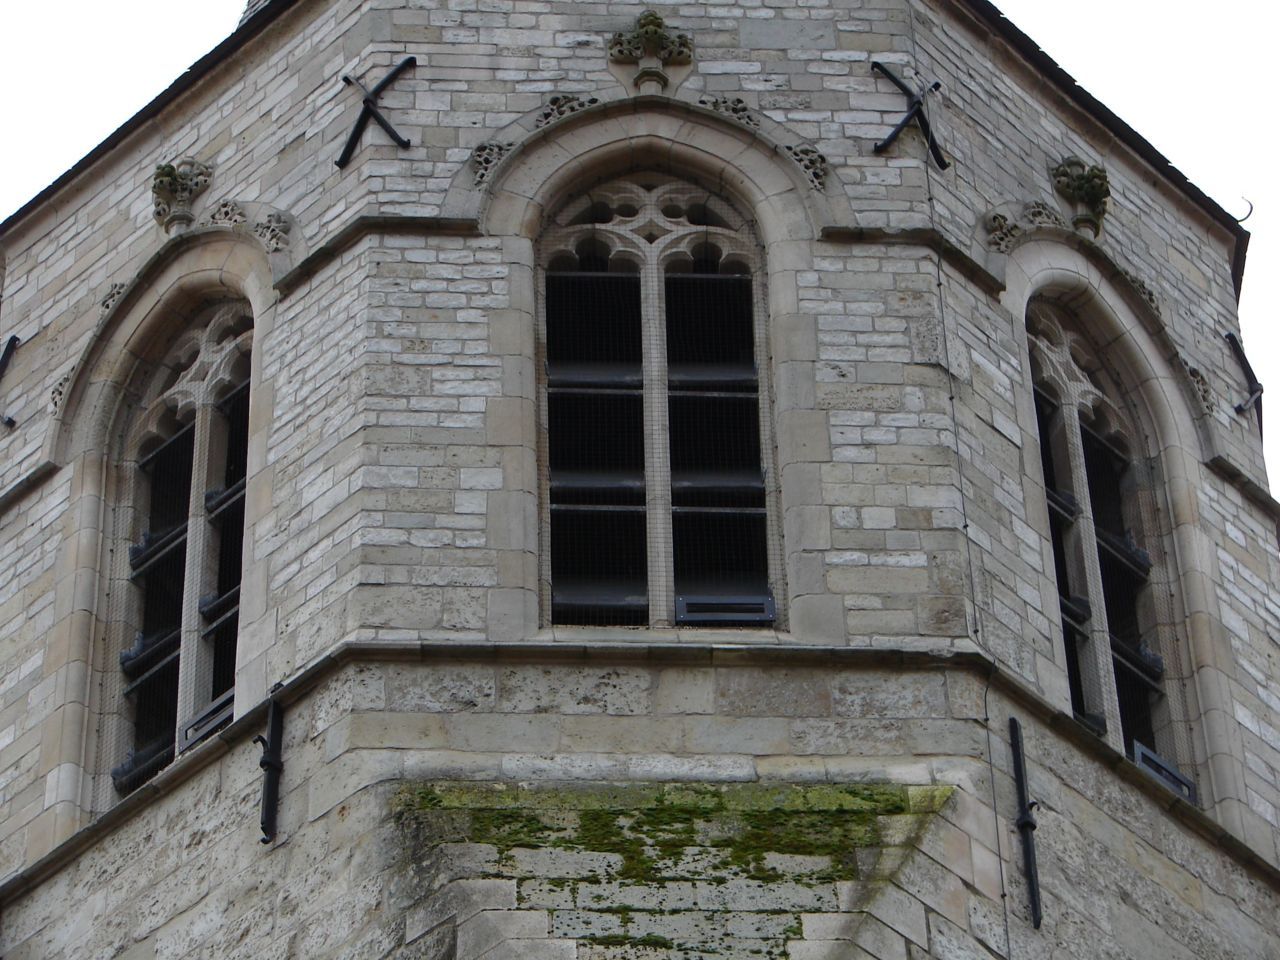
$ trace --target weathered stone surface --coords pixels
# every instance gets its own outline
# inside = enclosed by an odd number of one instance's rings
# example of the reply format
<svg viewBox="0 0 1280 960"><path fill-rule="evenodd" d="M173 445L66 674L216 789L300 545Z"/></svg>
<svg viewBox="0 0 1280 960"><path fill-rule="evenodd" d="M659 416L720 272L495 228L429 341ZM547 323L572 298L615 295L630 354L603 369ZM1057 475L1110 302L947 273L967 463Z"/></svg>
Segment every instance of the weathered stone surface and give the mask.
<svg viewBox="0 0 1280 960"><path fill-rule="evenodd" d="M634 4L259 2L270 23L0 232L0 334L21 339L0 388L0 554L0 953L11 960L123 957L645 960L713 942L723 957L1050 957L1271 959L1280 949L1275 865L1280 864L1280 609L1272 594L1280 559L1254 412L1232 410L1241 372L1222 334L1237 331L1233 261L1243 238L1231 219L1126 147L1131 135L1075 103L1002 38L982 5L894 1L655 5L679 51L641 45L622 78L610 71L609 39L636 26ZM624 172L637 193L648 176L679 179L688 203L627 231L586 217L581 232L627 238L626 256L652 262L644 295L649 386L672 383L659 309L668 254L731 240L751 285L765 549L777 620L769 625L675 625L674 547L655 538L646 556L652 627L553 625L545 302L549 219ZM139 630L139 586L127 559L148 514L139 456L148 378L181 380L194 317L232 298L254 314L234 718L120 806L110 773L133 745L134 705L118 661ZM1165 663L1151 745L1198 788L1188 805L1127 760L1098 560L1083 513L1072 529L1066 591L1059 588L1042 450L1068 465L1085 434L1072 430L1043 446L1032 386L1051 386L1062 410L1078 410L1135 464L1121 500L1153 571L1137 602L1143 640ZM795 798L876 782L918 793L956 786L927 831L894 813L877 822L885 855L857 847L855 879L833 879L800 830L735 874L722 863L746 815L699 823L694 843L643 852L656 873L635 879L632 821L678 790L772 789ZM410 778L617 790L617 850L449 841L411 864L388 805L393 788ZM1028 923L1006 723L1023 719L1046 914L1040 931ZM274 692L286 710L278 836L259 844L261 705ZM647 529L667 538L674 506L663 481L669 401L654 393L644 407ZM1082 199L1056 193L1052 168L1073 155L1104 166L1111 202L1096 238L1070 230ZM926 99L951 167L935 170L914 127L876 153L908 102L871 61L946 92ZM183 730L210 690L208 623L188 604L173 731ZM363 104L343 73L371 86L408 55L418 60L378 100L409 148L371 124L345 172L332 165ZM171 238L154 221L153 165L189 156L217 189L187 192ZM1059 600L1083 583L1093 612L1077 709ZM215 556L192 547L186 573L201 598L214 590ZM635 98L644 70L666 69L663 93ZM1046 299L1067 313L1056 329L1027 314ZM1105 737L1090 741L1074 715L1105 719ZM719 203L738 227L694 222ZM200 461L197 480L216 488L222 463ZM1053 488L1089 500L1087 477ZM215 529L199 515L193 543Z"/></svg>

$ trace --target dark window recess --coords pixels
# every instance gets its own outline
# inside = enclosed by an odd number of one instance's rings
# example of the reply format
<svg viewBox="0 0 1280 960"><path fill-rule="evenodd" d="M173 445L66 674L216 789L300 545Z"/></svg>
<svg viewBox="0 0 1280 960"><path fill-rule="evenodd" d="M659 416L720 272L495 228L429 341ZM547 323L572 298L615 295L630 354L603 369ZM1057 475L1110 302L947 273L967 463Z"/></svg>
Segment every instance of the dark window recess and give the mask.
<svg viewBox="0 0 1280 960"><path fill-rule="evenodd" d="M640 388L642 359L640 306L640 277L633 274L581 273L548 273L546 295L547 374L550 387Z"/></svg>
<svg viewBox="0 0 1280 960"><path fill-rule="evenodd" d="M134 708L134 744L123 763L112 769L113 783L119 792L128 793L150 778L172 760L174 755L177 705L179 655L176 647L173 652L127 687L126 693Z"/></svg>
<svg viewBox="0 0 1280 960"><path fill-rule="evenodd" d="M670 385L673 390L690 388L757 393L757 376L755 369L751 282L748 277L724 275L671 274L665 280L667 353Z"/></svg>
<svg viewBox="0 0 1280 960"><path fill-rule="evenodd" d="M648 623L646 514L642 505L619 509L577 505L558 505L553 502L551 512L552 620L560 624L605 625L644 625Z"/></svg>
<svg viewBox="0 0 1280 960"><path fill-rule="evenodd" d="M645 625L648 621L641 329L640 320L640 281L637 275L582 272L547 274L546 310L548 395L548 457L551 509L552 621L563 624L604 625ZM607 265L582 262L587 270Z"/></svg>
<svg viewBox="0 0 1280 960"><path fill-rule="evenodd" d="M1148 676L1144 670L1138 669L1130 658L1124 655L1123 649L1113 643L1113 659L1116 688L1125 752L1133 760L1135 743L1150 744L1155 742L1152 713L1152 699L1160 694L1160 686Z"/></svg>
<svg viewBox="0 0 1280 960"><path fill-rule="evenodd" d="M671 475L674 584L677 624L733 625L771 623L776 617L768 582L765 517L765 495L760 443L758 381L754 362L753 301L749 277L695 273L668 275L664 284L669 391L668 409ZM694 269L715 270L714 265L695 262Z"/></svg>
<svg viewBox="0 0 1280 960"><path fill-rule="evenodd" d="M1060 601L1069 687L1073 712L1079 718L1089 715L1084 690L1081 663L1082 649L1088 638L1087 626L1091 613L1087 601L1079 597L1061 597Z"/></svg>
<svg viewBox="0 0 1280 960"><path fill-rule="evenodd" d="M112 769L113 784L122 795L131 792L172 762L177 749L185 749L231 720L244 530L244 508L247 466L249 395L247 381L218 404L218 415L224 418L225 446L210 455L221 454L224 465L219 485L204 492L203 499L210 531L208 560L213 564L213 592L199 600L202 642L209 644L206 688L198 694L203 706L178 734L178 681L182 650L182 621L188 586L185 577L195 431L187 427L139 462L148 486L147 534L129 550L133 581L141 590L141 628L131 646L120 654L120 665L126 681L124 692L133 712L134 743L124 762Z"/></svg>
<svg viewBox="0 0 1280 960"><path fill-rule="evenodd" d="M225 418L227 430L224 487L231 488L243 483L246 477L249 422L249 384L247 380L219 403L219 410Z"/></svg>
<svg viewBox="0 0 1280 960"><path fill-rule="evenodd" d="M128 557L135 573L172 546L176 540L185 534L189 511L193 453L194 428L189 425L166 441L141 461L139 466L146 478L149 505L146 528L139 542L130 547Z"/></svg>
<svg viewBox="0 0 1280 960"><path fill-rule="evenodd" d="M644 439L642 395L638 389L621 391L551 388L548 393L548 447L552 503L587 503L624 505L644 503Z"/></svg>
<svg viewBox="0 0 1280 960"><path fill-rule="evenodd" d="M1128 460L1106 440L1082 422L1081 433L1083 445L1084 462L1095 528L1100 532L1105 532L1124 540L1126 532L1123 510L1122 480L1128 468Z"/></svg>
<svg viewBox="0 0 1280 960"><path fill-rule="evenodd" d="M771 622L774 618L773 600L768 587L765 520L764 509L688 507L673 508L673 560L679 623L744 624Z"/></svg>
<svg viewBox="0 0 1280 960"><path fill-rule="evenodd" d="M1034 391L1035 410L1038 428L1040 453L1044 482L1047 490L1056 490L1059 486L1052 446L1052 422L1058 406L1054 400L1037 387Z"/></svg>
<svg viewBox="0 0 1280 960"><path fill-rule="evenodd" d="M211 733L230 720L234 682L244 533L244 503L247 469L248 421L248 385L247 381L222 401L218 408L225 421L226 447L222 489L205 492L205 502L209 512L209 521L215 533L216 565L215 593L201 599L199 610L205 625L201 632L202 641L209 644L211 661L210 686L205 692L209 706L183 728L183 748Z"/></svg>
<svg viewBox="0 0 1280 960"><path fill-rule="evenodd" d="M1139 577L1122 559L1117 557L1100 539L1098 553L1108 627L1112 637L1130 647L1138 647L1142 637L1138 606L1141 592L1145 586L1145 577Z"/></svg>
<svg viewBox="0 0 1280 960"><path fill-rule="evenodd" d="M133 744L124 762L112 770L113 782L120 793L130 792L169 763L174 755L188 519L193 455L194 428L186 427L139 462L148 486L147 529L139 543L130 546L129 557L133 580L141 589L141 628L131 646L120 653L119 661L126 683L123 692L133 714Z"/></svg>
<svg viewBox="0 0 1280 960"><path fill-rule="evenodd" d="M758 402L754 395L682 392L672 392L668 403L673 506L680 507L699 506L764 508L764 490L759 439Z"/></svg>

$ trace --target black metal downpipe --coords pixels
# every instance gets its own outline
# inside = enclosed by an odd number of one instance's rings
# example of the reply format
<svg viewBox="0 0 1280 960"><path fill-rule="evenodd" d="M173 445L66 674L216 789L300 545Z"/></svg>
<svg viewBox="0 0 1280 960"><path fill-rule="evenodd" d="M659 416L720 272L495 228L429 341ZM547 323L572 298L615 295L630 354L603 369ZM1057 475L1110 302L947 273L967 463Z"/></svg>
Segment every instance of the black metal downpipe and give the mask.
<svg viewBox="0 0 1280 960"><path fill-rule="evenodd" d="M275 840L277 829L277 817L281 776L283 768L282 754L284 707L278 700L271 698L268 703L267 736L255 736L253 742L261 745L264 750L259 764L264 773L260 817L260 825L263 835L260 842L267 845Z"/></svg>
<svg viewBox="0 0 1280 960"><path fill-rule="evenodd" d="M1024 867L1027 881L1033 927L1039 930L1042 920L1042 908L1034 836L1037 825L1033 815L1035 802L1028 799L1028 787L1025 767L1023 741L1019 721L1011 716L1009 720L1013 772L1018 796L1018 815L1015 823L1021 837L1024 857Z"/></svg>

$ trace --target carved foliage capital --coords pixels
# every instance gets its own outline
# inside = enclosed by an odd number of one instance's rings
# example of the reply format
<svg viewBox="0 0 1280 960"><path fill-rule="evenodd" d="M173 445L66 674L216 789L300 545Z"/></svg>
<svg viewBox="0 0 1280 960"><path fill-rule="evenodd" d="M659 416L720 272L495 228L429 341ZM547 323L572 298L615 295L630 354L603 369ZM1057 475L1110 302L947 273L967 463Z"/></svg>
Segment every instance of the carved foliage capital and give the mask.
<svg viewBox="0 0 1280 960"><path fill-rule="evenodd" d="M826 157L814 147L807 145L787 145L785 149L806 174L812 186L818 190L823 190L829 167Z"/></svg>
<svg viewBox="0 0 1280 960"><path fill-rule="evenodd" d="M699 101L699 105L715 111L746 126L754 128L759 127L759 121L752 113L747 103L740 98L702 96Z"/></svg>
<svg viewBox="0 0 1280 960"><path fill-rule="evenodd" d="M480 186L487 182L494 171L503 158L514 148L514 144L510 142L487 141L475 146L472 155L472 161L474 169L474 182L476 186Z"/></svg>
<svg viewBox="0 0 1280 960"><path fill-rule="evenodd" d="M594 97L584 99L572 94L553 95L539 113L535 121L535 126L540 128L600 102Z"/></svg>
<svg viewBox="0 0 1280 960"><path fill-rule="evenodd" d="M1023 235L1039 228L1071 229L1065 219L1051 206L1041 201L1034 201L1023 204L1017 211L1011 211L1006 207L988 213L983 222L987 235L987 246L999 253L1009 253Z"/></svg>

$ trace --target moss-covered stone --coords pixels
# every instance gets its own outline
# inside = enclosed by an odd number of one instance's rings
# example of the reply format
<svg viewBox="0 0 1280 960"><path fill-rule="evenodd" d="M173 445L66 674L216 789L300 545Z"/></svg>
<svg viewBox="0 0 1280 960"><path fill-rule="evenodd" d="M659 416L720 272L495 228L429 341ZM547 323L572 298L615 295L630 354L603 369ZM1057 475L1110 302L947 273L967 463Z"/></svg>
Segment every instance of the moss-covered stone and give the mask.
<svg viewBox="0 0 1280 960"><path fill-rule="evenodd" d="M788 943L801 937L803 913L837 911L839 903L859 903L894 870L951 793L949 788L877 784L541 784L433 782L404 785L395 796L392 808L406 835L412 873L425 880L453 856L447 875L515 880L520 909L547 909L561 936L576 937L603 957L732 955L739 949L729 917L757 912L763 934L751 941L772 957L788 957Z"/></svg>

